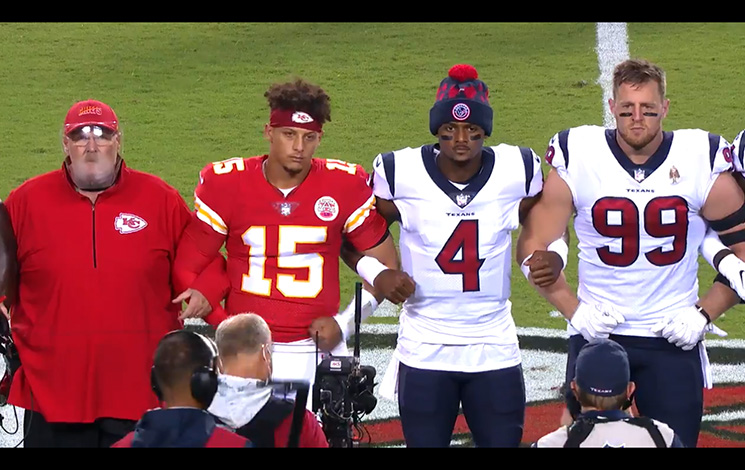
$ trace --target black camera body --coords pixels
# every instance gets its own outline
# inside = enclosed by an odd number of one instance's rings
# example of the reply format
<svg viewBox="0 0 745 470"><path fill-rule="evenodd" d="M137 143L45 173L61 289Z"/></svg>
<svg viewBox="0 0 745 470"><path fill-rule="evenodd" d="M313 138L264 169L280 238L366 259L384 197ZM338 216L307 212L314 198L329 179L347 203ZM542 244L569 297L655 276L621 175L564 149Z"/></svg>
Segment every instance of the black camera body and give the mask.
<svg viewBox="0 0 745 470"><path fill-rule="evenodd" d="M330 447L354 447L355 442L353 429L358 426L360 420L363 416L372 412L377 404L377 399L374 395L374 379L377 371L371 366L357 366L355 357L340 356L328 356L321 361L316 372L316 378L313 390L313 410L320 414L323 429L329 443Z"/></svg>
<svg viewBox="0 0 745 470"><path fill-rule="evenodd" d="M0 314L0 360L4 363L4 367L0 381L0 406L4 406L7 402L14 374L20 366L20 358L16 347L13 341L9 323L4 315Z"/></svg>
<svg viewBox="0 0 745 470"><path fill-rule="evenodd" d="M330 447L353 447L359 443L359 436L355 438L354 429L359 430L361 417L372 412L377 404L377 399L374 395L374 380L376 373L374 366L360 366L359 341L359 328L361 320L361 283L356 283L355 338L354 356L327 356L318 364L312 395L312 408L320 417L323 429Z"/></svg>

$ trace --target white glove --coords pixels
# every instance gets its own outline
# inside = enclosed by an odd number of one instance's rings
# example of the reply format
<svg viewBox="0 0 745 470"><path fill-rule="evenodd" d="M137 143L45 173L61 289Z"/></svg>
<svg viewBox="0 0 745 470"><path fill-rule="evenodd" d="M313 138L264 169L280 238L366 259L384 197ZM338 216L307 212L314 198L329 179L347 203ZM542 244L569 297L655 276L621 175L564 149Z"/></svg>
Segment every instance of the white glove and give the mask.
<svg viewBox="0 0 745 470"><path fill-rule="evenodd" d="M580 302L572 318L569 322L571 326L577 330L588 342L600 338L608 338L609 336L617 326L625 321L625 317L609 305L603 304L593 305L580 301Z"/></svg>
<svg viewBox="0 0 745 470"><path fill-rule="evenodd" d="M350 336L354 334L355 320L355 298L353 295L352 299L346 308L333 317L338 324L342 332L342 341L346 342ZM361 322L363 322L371 315L372 315L379 305L373 294L362 288L361 299L362 299Z"/></svg>
<svg viewBox="0 0 745 470"><path fill-rule="evenodd" d="M719 336L727 336L727 333L714 325L708 322L707 318L700 312L696 306L692 306L680 312L673 317L665 318L654 325L650 330L654 333L660 335L676 346L681 348L687 351L693 349L704 337L707 332L713 333Z"/></svg>
<svg viewBox="0 0 745 470"><path fill-rule="evenodd" d="M740 297L745 299L745 263L733 253L722 258L717 269L729 282L731 287L738 295Z"/></svg>

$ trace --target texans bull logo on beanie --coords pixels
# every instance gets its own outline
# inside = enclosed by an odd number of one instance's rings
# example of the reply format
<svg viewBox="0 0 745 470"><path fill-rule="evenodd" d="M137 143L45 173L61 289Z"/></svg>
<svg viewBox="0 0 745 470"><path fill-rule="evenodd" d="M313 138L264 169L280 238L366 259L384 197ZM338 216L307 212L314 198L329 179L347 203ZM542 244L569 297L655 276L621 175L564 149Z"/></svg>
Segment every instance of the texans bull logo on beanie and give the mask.
<svg viewBox="0 0 745 470"><path fill-rule="evenodd" d="M492 131L493 117L493 112L488 99L489 91L487 85L478 78L478 72L473 66L465 64L460 64L452 66L446 78L442 80L438 89L434 105L430 111L430 132L436 136L441 125L450 122L466 122L480 126L484 131L486 136L490 136Z"/></svg>

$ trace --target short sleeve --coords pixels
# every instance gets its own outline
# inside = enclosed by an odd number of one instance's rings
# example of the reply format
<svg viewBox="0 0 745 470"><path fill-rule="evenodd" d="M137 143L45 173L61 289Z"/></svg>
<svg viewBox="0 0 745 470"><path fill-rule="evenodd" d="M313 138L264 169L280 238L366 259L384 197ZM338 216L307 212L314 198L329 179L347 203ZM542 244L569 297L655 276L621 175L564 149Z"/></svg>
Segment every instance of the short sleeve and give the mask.
<svg viewBox="0 0 745 470"><path fill-rule="evenodd" d="M237 183L238 173L245 170L245 161L241 158L232 158L224 161L210 163L203 168L199 176L199 181L195 190L195 212L198 219L209 226L215 231L223 235L227 235L228 231L230 215L233 206L232 197Z"/></svg>
<svg viewBox="0 0 745 470"><path fill-rule="evenodd" d="M387 200L393 200L395 191L395 162L393 152L384 153L378 154L374 160L373 167L373 181L372 185L375 196Z"/></svg>

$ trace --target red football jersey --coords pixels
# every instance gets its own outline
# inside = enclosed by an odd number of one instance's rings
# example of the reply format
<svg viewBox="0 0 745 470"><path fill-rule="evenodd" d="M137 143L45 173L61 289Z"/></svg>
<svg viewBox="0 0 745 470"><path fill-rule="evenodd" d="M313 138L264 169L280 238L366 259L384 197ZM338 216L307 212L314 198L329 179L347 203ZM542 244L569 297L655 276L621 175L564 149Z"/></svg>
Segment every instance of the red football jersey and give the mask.
<svg viewBox="0 0 745 470"><path fill-rule="evenodd" d="M262 165L268 156L234 158L207 165L200 174L200 181L195 191L195 216L186 232L195 243L195 249L184 253L180 245L176 263L178 269L179 260L213 256L209 254L226 240L228 277L231 285L226 301L227 314L253 312L262 316L270 326L275 342L289 342L308 338L308 329L312 321L318 317L335 315L339 308L339 256L343 237L350 241L358 251L364 251L378 244L387 233L387 224L375 208L375 200L368 182L368 175L361 166L337 160L313 159L310 171L306 179L286 196L265 180Z"/></svg>

